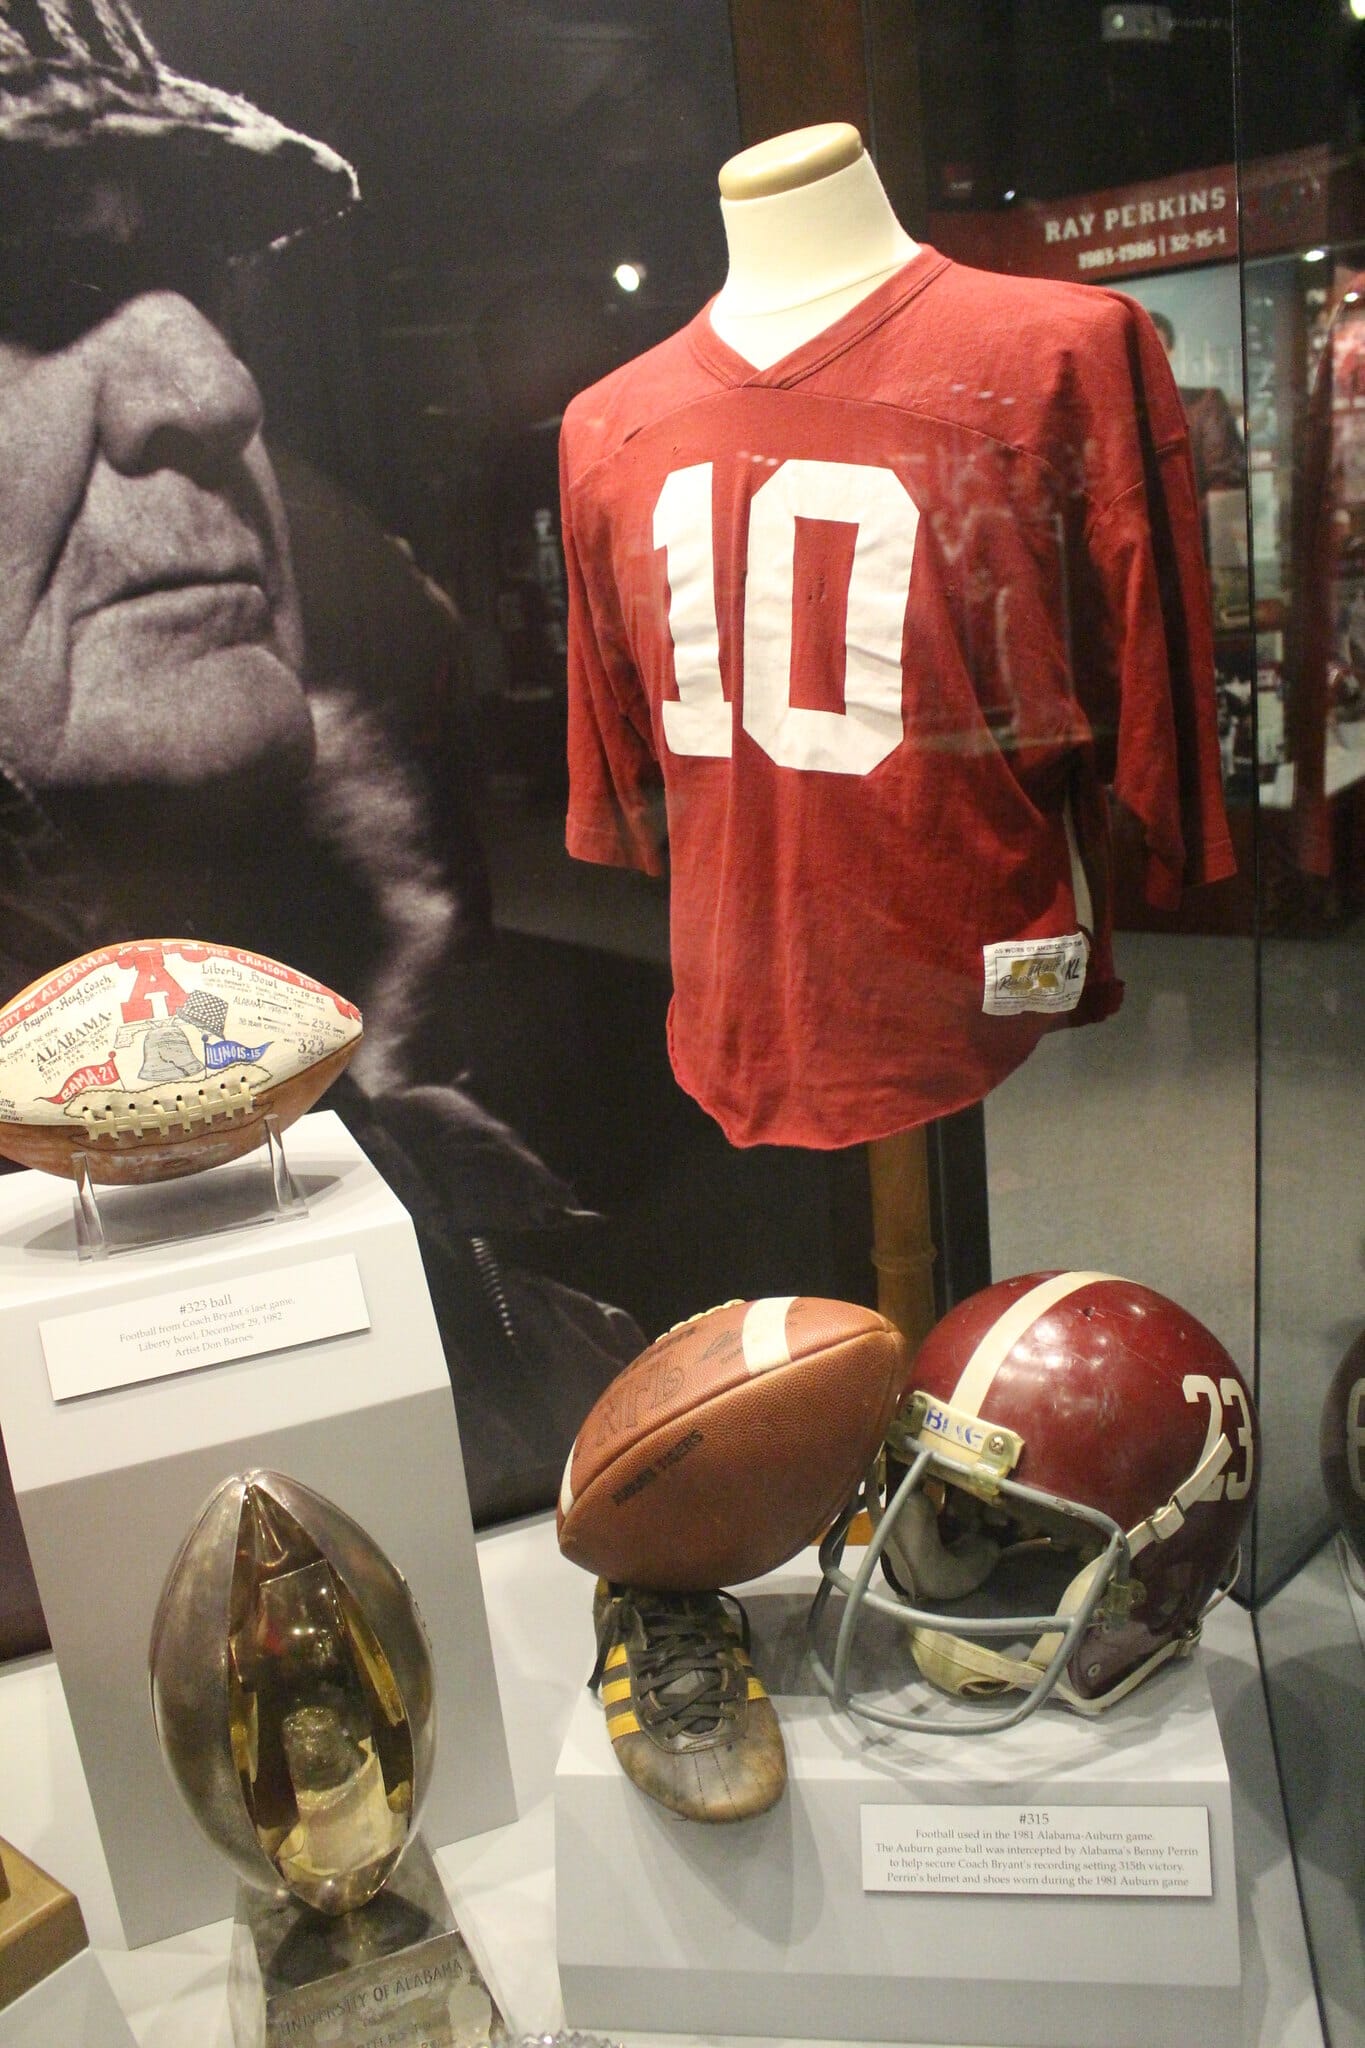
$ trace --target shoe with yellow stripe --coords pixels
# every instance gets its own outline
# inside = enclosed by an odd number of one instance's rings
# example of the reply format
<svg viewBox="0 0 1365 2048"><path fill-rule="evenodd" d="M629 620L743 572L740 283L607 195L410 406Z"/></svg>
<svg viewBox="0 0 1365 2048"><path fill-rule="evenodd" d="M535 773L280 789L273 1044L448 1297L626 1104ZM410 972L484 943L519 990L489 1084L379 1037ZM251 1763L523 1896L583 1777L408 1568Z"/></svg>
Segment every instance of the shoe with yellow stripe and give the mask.
<svg viewBox="0 0 1365 2048"><path fill-rule="evenodd" d="M599 1583L593 1604L599 1654L589 1685L599 1689L615 1754L627 1776L656 1802L685 1818L711 1823L739 1821L767 1811L781 1796L787 1777L785 1750L775 1710L750 1662L748 1621L740 1602L731 1595L715 1593L665 1594Z"/></svg>

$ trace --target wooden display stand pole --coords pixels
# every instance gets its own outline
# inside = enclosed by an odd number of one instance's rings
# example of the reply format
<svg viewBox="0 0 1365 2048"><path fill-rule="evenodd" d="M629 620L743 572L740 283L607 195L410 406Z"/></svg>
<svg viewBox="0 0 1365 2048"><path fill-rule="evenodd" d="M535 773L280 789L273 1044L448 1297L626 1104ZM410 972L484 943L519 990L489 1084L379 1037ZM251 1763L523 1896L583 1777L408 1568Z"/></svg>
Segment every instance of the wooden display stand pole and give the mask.
<svg viewBox="0 0 1365 2048"><path fill-rule="evenodd" d="M936 1321L933 1268L936 1256L931 1224L926 1127L918 1126L869 1143L868 1152L874 1239L872 1256L878 1279L878 1310L903 1333L912 1356Z"/></svg>

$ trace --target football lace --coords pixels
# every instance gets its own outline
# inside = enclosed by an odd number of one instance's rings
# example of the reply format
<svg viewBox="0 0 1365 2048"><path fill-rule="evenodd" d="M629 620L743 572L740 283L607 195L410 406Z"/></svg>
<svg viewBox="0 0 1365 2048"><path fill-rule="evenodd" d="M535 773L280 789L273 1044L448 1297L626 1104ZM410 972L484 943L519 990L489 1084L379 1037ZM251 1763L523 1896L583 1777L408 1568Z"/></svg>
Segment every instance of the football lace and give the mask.
<svg viewBox="0 0 1365 2048"><path fill-rule="evenodd" d="M79 1113L90 1139L115 1143L121 1138L166 1137L178 1129L188 1134L204 1126L252 1112L255 1093L248 1079L223 1080L211 1086L154 1095L140 1101L133 1097L105 1097L81 1104Z"/></svg>
<svg viewBox="0 0 1365 2048"><path fill-rule="evenodd" d="M707 1308L681 1320L668 1328L655 1341L662 1341L663 1337L670 1336L715 1314L726 1308L743 1305L743 1297L735 1297Z"/></svg>

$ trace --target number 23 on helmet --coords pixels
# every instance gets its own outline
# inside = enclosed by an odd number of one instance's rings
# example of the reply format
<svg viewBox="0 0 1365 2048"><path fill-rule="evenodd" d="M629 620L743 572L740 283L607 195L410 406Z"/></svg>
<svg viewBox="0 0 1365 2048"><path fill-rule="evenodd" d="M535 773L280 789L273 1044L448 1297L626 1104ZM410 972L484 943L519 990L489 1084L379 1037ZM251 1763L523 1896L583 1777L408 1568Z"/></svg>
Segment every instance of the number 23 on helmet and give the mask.
<svg viewBox="0 0 1365 2048"><path fill-rule="evenodd" d="M915 1360L908 1396L886 1438L885 1476L874 1475L821 1545L822 1583L810 1616L810 1640L817 1676L839 1706L890 1725L953 1733L1013 1726L1053 1695L1087 1715L1101 1712L1198 1641L1203 1617L1236 1580L1241 1538L1259 1478L1259 1428L1251 1393L1237 1365L1210 1331L1174 1302L1139 1284L1098 1272L1033 1273L999 1282L958 1305L931 1332ZM903 1622L918 1673L967 1706L904 1705L853 1649L870 1606ZM874 1534L855 1570L844 1559L846 1531L859 1505L869 1509ZM840 1620L831 1656L825 1616L833 1601ZM891 1590L875 1585L880 1564Z"/></svg>

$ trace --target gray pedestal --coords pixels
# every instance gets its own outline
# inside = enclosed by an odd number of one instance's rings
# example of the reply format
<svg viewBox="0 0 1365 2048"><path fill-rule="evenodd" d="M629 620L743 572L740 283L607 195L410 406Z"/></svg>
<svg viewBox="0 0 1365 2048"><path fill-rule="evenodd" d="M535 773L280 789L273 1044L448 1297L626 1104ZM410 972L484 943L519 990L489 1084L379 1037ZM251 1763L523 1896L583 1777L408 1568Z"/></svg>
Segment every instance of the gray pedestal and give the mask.
<svg viewBox="0 0 1365 2048"><path fill-rule="evenodd" d="M556 1776L558 1960L569 2022L584 2027L983 2044L1028 2048L1112 2048L1119 2039L1154 2048L1223 2048L1240 2037L1240 1956L1228 1772L1199 1658L1163 1671L1098 1724L1051 1707L1016 1729L979 1739L914 1737L857 1726L803 1686L798 1647L810 1588L783 1590L750 1594L755 1661L774 1693L789 1753L789 1793L771 1813L744 1824L709 1828L677 1820L637 1792L615 1764L598 1703L585 1692L571 1722ZM1207 1811L1212 1896L1184 1897L866 1890L861 1835L865 1809L923 1805L991 1807L1012 1824L1022 1809L1191 1807Z"/></svg>
<svg viewBox="0 0 1365 2048"><path fill-rule="evenodd" d="M236 1880L186 1814L159 1755L148 1698L147 1644L159 1590L197 1511L222 1478L257 1465L289 1474L334 1501L372 1536L409 1580L432 1642L440 1723L435 1771L421 1825L437 1846L509 1821L515 1809L450 1385L411 1221L333 1113L304 1118L289 1134L289 1164L310 1206L303 1217L77 1264L68 1183L32 1172L0 1180L0 1417L19 1506L127 1941L134 1946L231 1914ZM211 1328L215 1302L251 1299L321 1259L356 1265L369 1327L54 1401L39 1326L79 1314L82 1343L96 1359L106 1310L112 1352L163 1323L166 1302L181 1302ZM190 1210L205 1199L185 1182Z"/></svg>

